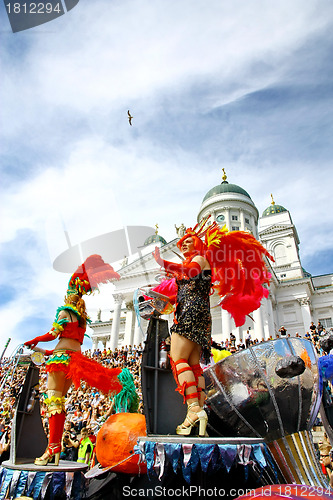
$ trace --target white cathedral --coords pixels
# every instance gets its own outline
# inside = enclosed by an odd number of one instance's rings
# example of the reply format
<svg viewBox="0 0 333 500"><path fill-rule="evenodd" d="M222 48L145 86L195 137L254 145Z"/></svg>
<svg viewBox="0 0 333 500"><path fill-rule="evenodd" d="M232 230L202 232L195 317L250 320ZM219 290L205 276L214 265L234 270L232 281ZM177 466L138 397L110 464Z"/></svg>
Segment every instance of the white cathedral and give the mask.
<svg viewBox="0 0 333 500"><path fill-rule="evenodd" d="M298 334L302 336L308 331L312 320L316 325L320 321L325 328L331 328L333 324L333 274L312 276L302 268L299 253L299 238L288 209L273 202L260 216L257 208L249 195L242 187L228 182L224 172L222 183L210 189L203 199L197 218L198 222L208 214L222 227L225 223L229 230L250 231L262 244L274 258L275 262L266 261L271 277L268 298L263 300L260 308L252 313L243 326L237 328L228 312L221 309L218 303L219 295L211 295L212 337L217 342L228 339L231 332L236 336L237 342L245 337L245 332L250 328L252 337L260 342L271 337L275 338L282 324L291 336ZM151 254L155 247L159 245L162 258L170 261L181 262L175 254L178 250L176 244L184 229L182 225L178 230L178 237L168 243L157 233L147 238L139 253L132 257L131 263L125 258L119 271L122 279L106 287L112 287L113 303L113 310L100 310L95 321L91 324L93 349L109 347L113 350L117 347L139 344L143 342L147 328L147 321L136 315L135 293L139 288L158 284L157 277L160 270ZM172 324L173 314L162 317Z"/></svg>

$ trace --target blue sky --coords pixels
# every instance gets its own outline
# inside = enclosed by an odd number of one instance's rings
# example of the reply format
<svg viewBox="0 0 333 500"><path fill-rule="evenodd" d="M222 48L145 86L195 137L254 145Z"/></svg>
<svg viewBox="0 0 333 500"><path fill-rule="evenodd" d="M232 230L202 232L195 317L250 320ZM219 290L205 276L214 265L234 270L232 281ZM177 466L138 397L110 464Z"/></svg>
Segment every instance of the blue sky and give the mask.
<svg viewBox="0 0 333 500"><path fill-rule="evenodd" d="M158 221L161 234L169 241L175 237L174 224L193 225L206 192L221 181L222 167L226 169L229 181L241 186L249 192L260 213L270 204L270 194L290 211L301 241L300 249L303 266L314 275L333 272L331 206L332 177L333 39L333 4L328 1L280 1L273 4L268 0L241 1L145 0L82 0L67 14L40 27L13 34L4 7L0 3L1 143L0 321L2 326L0 350L8 337L13 338L9 351L24 340L48 331L70 276L53 271L52 261L65 247L63 228L67 229L73 245L126 224L154 226ZM133 127L128 126L127 109L133 114Z"/></svg>

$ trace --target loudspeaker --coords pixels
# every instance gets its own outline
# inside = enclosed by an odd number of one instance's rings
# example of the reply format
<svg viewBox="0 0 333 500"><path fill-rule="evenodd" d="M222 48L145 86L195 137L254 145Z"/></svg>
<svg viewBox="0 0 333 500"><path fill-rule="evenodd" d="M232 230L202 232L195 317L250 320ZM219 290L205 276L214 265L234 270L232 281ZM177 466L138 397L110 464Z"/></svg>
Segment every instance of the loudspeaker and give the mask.
<svg viewBox="0 0 333 500"><path fill-rule="evenodd" d="M18 402L13 421L11 435L10 459L10 463L17 464L29 463L43 454L47 446L48 441L42 424L40 412L39 397L39 368L31 363L28 370Z"/></svg>
<svg viewBox="0 0 333 500"><path fill-rule="evenodd" d="M141 374L142 391L147 430L147 434L160 435L175 434L175 429L180 423L184 421L186 414L186 405L183 404L182 396L176 390L176 383L173 377L169 362L167 368L159 368L160 348L161 342L169 337L168 322L153 315L149 321L144 349L142 357Z"/></svg>

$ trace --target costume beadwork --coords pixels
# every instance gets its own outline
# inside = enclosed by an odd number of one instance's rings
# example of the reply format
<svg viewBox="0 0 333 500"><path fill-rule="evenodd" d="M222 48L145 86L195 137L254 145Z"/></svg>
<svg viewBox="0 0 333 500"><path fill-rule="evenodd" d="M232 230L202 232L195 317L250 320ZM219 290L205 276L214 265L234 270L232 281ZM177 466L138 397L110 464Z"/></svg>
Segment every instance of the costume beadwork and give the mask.
<svg viewBox="0 0 333 500"><path fill-rule="evenodd" d="M211 274L210 270L205 270L193 278L189 278L177 279L176 282L178 287L176 313L175 314L175 321L170 330L195 342L201 346L205 354L209 353L211 342L211 326L210 303Z"/></svg>

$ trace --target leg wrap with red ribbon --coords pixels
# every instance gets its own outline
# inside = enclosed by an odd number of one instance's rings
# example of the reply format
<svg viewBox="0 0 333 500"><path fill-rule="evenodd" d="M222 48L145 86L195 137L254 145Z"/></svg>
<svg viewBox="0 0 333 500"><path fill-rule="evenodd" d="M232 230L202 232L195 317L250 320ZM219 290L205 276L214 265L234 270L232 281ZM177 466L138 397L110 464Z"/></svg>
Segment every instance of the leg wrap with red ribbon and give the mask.
<svg viewBox="0 0 333 500"><path fill-rule="evenodd" d="M205 394L202 394L205 388L205 381L203 375L203 370L200 364L195 364L197 365L191 365L192 370L194 374L197 385L197 388L199 396L198 398L199 400L200 406L203 406L205 398Z"/></svg>
<svg viewBox="0 0 333 500"><path fill-rule="evenodd" d="M48 447L51 454L61 451L61 441L66 414L65 411L65 397L62 396L62 392L53 390L47 390L48 397L44 400L47 407L47 413L49 424L49 443Z"/></svg>
<svg viewBox="0 0 333 500"><path fill-rule="evenodd" d="M178 391L183 397L183 401L184 403L190 399L198 399L199 397L196 379L191 367L186 359L181 359L174 361L169 355L173 375L177 385L176 391ZM186 373L186 378L182 384L179 381L179 375L184 374L182 373ZM192 392L189 392L188 389L193 386L196 389ZM186 365L182 367L177 366L181 364Z"/></svg>

